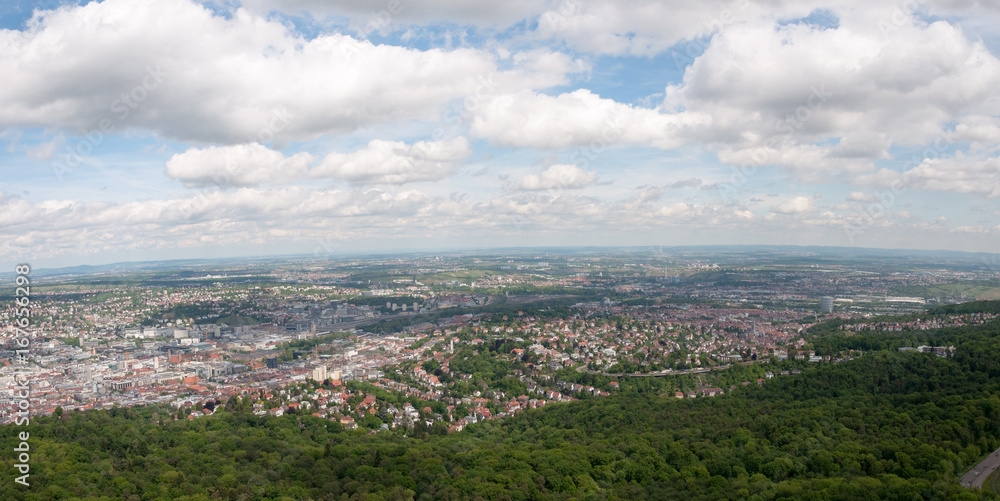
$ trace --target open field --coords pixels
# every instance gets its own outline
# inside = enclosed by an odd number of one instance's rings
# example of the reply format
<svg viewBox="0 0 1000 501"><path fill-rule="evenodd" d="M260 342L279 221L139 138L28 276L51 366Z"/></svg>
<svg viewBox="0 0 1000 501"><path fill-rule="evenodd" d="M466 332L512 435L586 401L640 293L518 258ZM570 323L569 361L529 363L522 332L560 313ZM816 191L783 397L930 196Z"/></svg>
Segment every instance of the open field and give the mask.
<svg viewBox="0 0 1000 501"><path fill-rule="evenodd" d="M1000 299L1000 284L989 282L977 282L975 283L957 283L898 287L893 289L891 293L895 295L929 298L940 298L978 300L993 300Z"/></svg>

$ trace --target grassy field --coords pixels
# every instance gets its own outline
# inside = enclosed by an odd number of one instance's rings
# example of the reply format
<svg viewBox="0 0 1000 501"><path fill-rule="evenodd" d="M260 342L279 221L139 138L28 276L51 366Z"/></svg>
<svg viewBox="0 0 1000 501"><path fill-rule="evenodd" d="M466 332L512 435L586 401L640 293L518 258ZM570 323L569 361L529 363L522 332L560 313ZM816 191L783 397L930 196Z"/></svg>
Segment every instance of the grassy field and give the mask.
<svg viewBox="0 0 1000 501"><path fill-rule="evenodd" d="M975 300L993 300L1000 299L1000 284L987 282L968 283L961 283L941 284L920 286L898 287L891 291L891 295L910 296L929 298L947 298Z"/></svg>
<svg viewBox="0 0 1000 501"><path fill-rule="evenodd" d="M467 282L482 278L489 275L499 275L497 273L486 270L473 269L471 270L451 271L421 275L418 275L418 280L425 284L446 281L454 281Z"/></svg>
<svg viewBox="0 0 1000 501"><path fill-rule="evenodd" d="M984 491L991 492L1000 495L1000 469L996 469L985 482L983 487Z"/></svg>

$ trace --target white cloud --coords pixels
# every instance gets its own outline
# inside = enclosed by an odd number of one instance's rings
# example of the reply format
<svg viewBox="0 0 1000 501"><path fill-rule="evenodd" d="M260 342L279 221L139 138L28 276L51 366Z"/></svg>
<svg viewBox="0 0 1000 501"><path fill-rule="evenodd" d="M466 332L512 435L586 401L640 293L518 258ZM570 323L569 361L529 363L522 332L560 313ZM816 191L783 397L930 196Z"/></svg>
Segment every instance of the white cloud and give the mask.
<svg viewBox="0 0 1000 501"><path fill-rule="evenodd" d="M61 134L57 134L49 141L27 148L25 151L26 156L30 159L40 161L48 161L52 159L57 149L61 148L65 143L65 136Z"/></svg>
<svg viewBox="0 0 1000 501"><path fill-rule="evenodd" d="M853 192L848 195L847 200L855 202L859 202L864 203L872 202L876 200L875 196L871 194L862 192Z"/></svg>
<svg viewBox="0 0 1000 501"><path fill-rule="evenodd" d="M396 141L372 140L366 148L349 154L332 153L324 158L321 164L309 174L312 178L333 177L348 180L357 184L401 184L420 181L430 181L440 179L450 174L456 162L471 155L472 152L465 137L439 142L420 142L410 145Z"/></svg>
<svg viewBox="0 0 1000 501"><path fill-rule="evenodd" d="M853 178L875 171L874 160L889 158L891 146L919 146L936 142L947 148L949 122L962 122L961 135L987 141L994 135L992 120L981 117L1000 114L1000 103L994 99L994 89L1000 87L1000 62L982 43L969 40L958 27L942 21L926 24L915 18L904 16L888 39L877 28L878 11L869 11L866 19L862 8L843 18L837 29L819 29L803 24L776 26L773 19L734 25L715 35L706 49L685 72L682 84L668 86L665 107L708 115L712 127L696 128L690 140L713 145L724 162L739 165L780 165L809 182L827 182L847 174Z"/></svg>
<svg viewBox="0 0 1000 501"><path fill-rule="evenodd" d="M945 191L985 196L989 198L1000 198L1000 158L994 157L982 160L964 159L928 159L912 169L902 174L901 178L906 185L928 190Z"/></svg>
<svg viewBox="0 0 1000 501"><path fill-rule="evenodd" d="M981 43L968 40L957 27L942 21L926 24L914 17L892 17L892 9L863 10L858 6L847 6L838 27L818 27L805 23L777 25L777 13L752 15L744 22L726 24L686 71L682 83L668 86L662 109L639 108L600 97L585 89L552 97L528 91L498 95L477 109L469 132L501 146L548 148L604 148L612 144L648 145L669 150L688 143L710 145L723 162L734 165L781 165L805 182L822 183L847 178L862 184L876 172L876 160L891 158L890 147L935 144L938 156L954 141L969 138L982 149L998 130L991 115L1000 113L992 89L1000 87L1000 62ZM872 24L872 16L891 20L894 31L889 39ZM577 5L584 9L614 9L598 1ZM945 128L953 121L961 122L952 135ZM784 5L779 13L795 13L795 9Z"/></svg>
<svg viewBox="0 0 1000 501"><path fill-rule="evenodd" d="M252 186L262 184L283 184L304 177L310 164L314 161L315 157L307 153L299 153L287 158L283 154L256 143L229 146L211 147L204 149L192 148L183 153L174 155L166 164L166 173L168 177L182 181L187 187L206 186Z"/></svg>
<svg viewBox="0 0 1000 501"><path fill-rule="evenodd" d="M546 4L546 0L509 0L501 2L470 2L466 0L423 0L418 2L410 0L346 0L335 2L323 0L243 0L242 5L255 12L263 14L276 10L294 15L306 12L317 18L328 16L349 16L354 29L361 31L371 31L385 28L390 30L411 24L427 24L448 21L463 24L475 24L485 26L499 25L504 26L518 22L541 11Z"/></svg>
<svg viewBox="0 0 1000 501"><path fill-rule="evenodd" d="M557 164L549 167L539 174L532 173L524 176L516 183L516 188L522 190L576 189L582 188L594 184L597 172L581 169L575 165Z"/></svg>
<svg viewBox="0 0 1000 501"><path fill-rule="evenodd" d="M978 115L970 115L962 118L961 122L956 125L953 133L949 139L953 142L970 142L972 151L993 151L1000 147L1000 118Z"/></svg>
<svg viewBox="0 0 1000 501"><path fill-rule="evenodd" d="M389 121L434 118L446 104L481 92L485 82L496 82L494 92L508 92L563 83L562 71L580 68L569 58L538 49L505 71L499 71L490 52L463 48L452 50L432 49L424 51L386 44L378 45L336 33L305 40L277 20L268 20L240 8L226 19L188 0L109 0L36 13L26 30L0 32L0 74L6 75L0 91L0 126L63 126L79 133L101 128L116 131L136 127L181 140L235 143L301 140Z"/></svg>
<svg viewBox="0 0 1000 501"><path fill-rule="evenodd" d="M279 152L256 143L200 149L194 148L172 157L166 164L166 173L168 177L181 181L188 187L209 186L255 186L265 184L283 184L300 180L332 178L346 180L356 184L400 184L441 179L451 173L455 163L472 154L467 141L463 136L442 142L417 142L410 145L397 141L372 140L365 148L349 153L330 153L316 166L312 167L318 157L307 153L298 153L288 157Z"/></svg>
<svg viewBox="0 0 1000 501"><path fill-rule="evenodd" d="M701 179L695 178L689 178L683 180L677 181L669 185L670 188L678 189L689 188L696 188L701 187L703 183Z"/></svg>
<svg viewBox="0 0 1000 501"><path fill-rule="evenodd" d="M805 196L798 196L783 202L772 208L771 212L779 214L799 214L813 211L815 209L810 198Z"/></svg>
<svg viewBox="0 0 1000 501"><path fill-rule="evenodd" d="M607 0L566 0L552 3L550 8L539 16L536 34L540 37L565 40L574 46L585 51L602 54L624 54L649 55L664 51L683 39L693 39L745 18L749 11L750 1L665 2L654 0L640 0L624 4Z"/></svg>
<svg viewBox="0 0 1000 501"><path fill-rule="evenodd" d="M797 197L778 205L769 217L757 217L748 210L717 203L700 203L674 200L658 201L665 192L662 188L641 188L638 197L618 200L576 195L573 191L508 191L493 197L437 196L421 190L342 189L288 186L274 189L244 188L203 192L179 198L120 203L55 200L33 203L14 196L0 196L0 255L41 258L72 255L76 259L116 252L137 252L176 256L179 249L210 249L227 246L249 252L281 241L284 252L312 252L322 235L336 235L338 239L361 243L374 238L435 238L504 237L508 243L536 242L543 237L555 242L595 232L639 242L653 234L681 238L712 227L728 234L762 235L761 243L786 235L791 227L800 235L805 231L824 231L825 244L842 244L844 224L863 224L867 235L895 234L901 243L919 244L931 233L942 235L976 226L961 222L952 227L947 219L922 223L918 219L881 217L874 221L860 213L845 218L826 213L816 217L809 197ZM997 235L997 228L966 242L969 246L987 250Z"/></svg>
<svg viewBox="0 0 1000 501"><path fill-rule="evenodd" d="M351 29L360 34L366 33L410 30L413 25L457 24L463 27L473 25L486 32L506 29L523 21L536 26L522 36L528 40L564 42L578 50L598 54L623 54L650 55L672 49L676 43L701 37L763 18L787 21L803 17L815 10L822 9L840 18L841 24L867 23L867 30L879 31L880 22L887 33L896 33L897 19L915 6L922 14L956 20L980 33L990 33L1000 17L1000 11L993 3L962 0L926 0L877 4L860 0L846 0L832 5L828 2L793 0L708 0L697 2L664 2L660 0L635 0L625 3L608 0L511 0L503 2L471 2L463 0L424 0L417 2L406 0L350 0L335 2L320 0L243 0L242 5L255 13L264 14L275 10L294 15L307 14L318 20L347 18Z"/></svg>
<svg viewBox="0 0 1000 501"><path fill-rule="evenodd" d="M585 88L553 97L529 92L501 95L487 101L475 113L470 130L473 135L489 139L493 143L504 146L547 148L590 147L601 150L615 144L644 144L666 149L681 146L685 129L708 126L709 120L706 115L682 113L666 114L650 109L640 108L601 98Z"/></svg>
<svg viewBox="0 0 1000 501"><path fill-rule="evenodd" d="M218 15L189 0L106 0L38 14L25 31L0 30L0 137L10 141L12 177L4 185L0 205L0 254L76 255L171 246L208 249L223 244L249 248L262 242L296 242L329 232L359 241L410 235L418 245L452 235L459 241L480 245L482 236L529 244L542 237L588 244L630 234L637 240L798 242L845 244L844 226L863 226L869 244L920 247L947 240L957 247L995 248L998 227L958 207L940 221L940 202L918 198L933 190L999 199L1000 65L996 55L998 9L979 1L922 0L919 15L893 14L902 3L714 0L683 5L655 0L518 0L489 3L454 0L401 1L397 12L381 13L393 3L379 0L244 2L242 9L212 4ZM103 120L108 127L94 155L81 161L72 183L42 187L31 167L61 159L64 145L75 145ZM478 171L502 175L503 188L454 173L473 157ZM189 187L226 187L200 194L158 185L164 163L168 177ZM677 63L682 82L659 81L672 72L644 72L646 64ZM311 14L302 33L271 10ZM362 41L372 20L397 36ZM526 164L543 155L547 169L527 172L502 167ZM825 5L826 24L796 20ZM124 187L135 185L142 194L165 199L136 201ZM92 173L123 173L108 184ZM356 151L328 149L342 144L363 144ZM157 150L182 151L164 162ZM719 185L720 171L732 171L729 183ZM347 188L316 188L334 179ZM593 168L595 155L609 155ZM796 197L763 193L808 193Z"/></svg>
<svg viewBox="0 0 1000 501"><path fill-rule="evenodd" d="M654 212L654 216L661 218L670 218L679 216L689 212L690 208L686 203L679 202L667 206L661 207Z"/></svg>

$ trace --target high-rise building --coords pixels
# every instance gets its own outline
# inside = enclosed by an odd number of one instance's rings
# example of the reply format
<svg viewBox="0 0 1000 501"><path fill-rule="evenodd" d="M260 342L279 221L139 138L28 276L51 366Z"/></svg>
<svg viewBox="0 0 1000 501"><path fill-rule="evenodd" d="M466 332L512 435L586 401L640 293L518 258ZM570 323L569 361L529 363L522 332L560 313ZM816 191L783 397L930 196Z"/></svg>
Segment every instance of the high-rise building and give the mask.
<svg viewBox="0 0 1000 501"><path fill-rule="evenodd" d="M273 369L278 367L278 361L276 357L266 358L266 367L270 369Z"/></svg>
<svg viewBox="0 0 1000 501"><path fill-rule="evenodd" d="M834 298L829 296L821 297L821 303L820 308L822 313L831 313L833 310Z"/></svg>

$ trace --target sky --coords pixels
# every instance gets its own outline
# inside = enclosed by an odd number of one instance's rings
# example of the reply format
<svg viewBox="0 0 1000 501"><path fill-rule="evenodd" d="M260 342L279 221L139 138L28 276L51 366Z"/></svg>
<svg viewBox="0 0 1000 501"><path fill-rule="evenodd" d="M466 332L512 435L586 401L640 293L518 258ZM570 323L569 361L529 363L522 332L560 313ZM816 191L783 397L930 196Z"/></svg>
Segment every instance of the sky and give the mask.
<svg viewBox="0 0 1000 501"><path fill-rule="evenodd" d="M0 12L0 262L52 267L132 261L287 254L330 256L346 253L516 246L782 244L996 252L1000 235L1000 3L986 0L721 0L688 1L528 0L485 2L462 0L107 0L94 3L48 0L3 2Z"/></svg>

